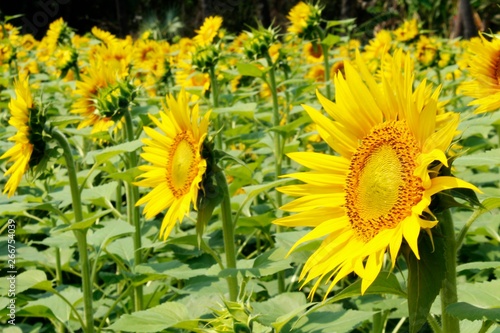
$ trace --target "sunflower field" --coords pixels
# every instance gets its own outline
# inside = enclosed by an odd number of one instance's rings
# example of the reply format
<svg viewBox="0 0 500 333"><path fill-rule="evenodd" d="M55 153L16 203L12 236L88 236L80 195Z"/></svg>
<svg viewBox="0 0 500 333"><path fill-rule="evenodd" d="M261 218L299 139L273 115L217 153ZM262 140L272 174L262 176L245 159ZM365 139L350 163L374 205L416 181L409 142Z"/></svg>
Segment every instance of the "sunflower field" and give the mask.
<svg viewBox="0 0 500 333"><path fill-rule="evenodd" d="M3 332L230 332L277 333L386 332L483 333L500 332L500 35L490 31L470 39L448 39L423 29L416 19L407 20L394 30L379 29L372 39L362 40L350 36L354 20L331 21L323 19L321 6L300 2L288 14L287 29L259 26L237 34L228 33L220 16L208 16L191 38L179 37L167 41L149 29L136 37L120 38L98 27L80 35L61 18L53 21L41 41L5 20L0 26L0 167L2 173L0 203L0 323Z"/></svg>

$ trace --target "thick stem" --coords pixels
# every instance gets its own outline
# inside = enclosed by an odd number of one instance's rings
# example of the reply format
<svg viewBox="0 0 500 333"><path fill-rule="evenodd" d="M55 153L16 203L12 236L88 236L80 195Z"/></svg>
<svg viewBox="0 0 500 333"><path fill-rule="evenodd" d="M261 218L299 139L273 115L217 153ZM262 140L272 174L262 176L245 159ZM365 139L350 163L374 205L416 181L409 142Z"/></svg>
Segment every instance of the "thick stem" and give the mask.
<svg viewBox="0 0 500 333"><path fill-rule="evenodd" d="M142 254L141 249L142 245L141 240L141 227L139 209L135 206L139 196L138 188L136 186L126 183L127 195L127 214L129 222L135 229L133 237L134 245L134 265L136 266L142 263ZM125 127L128 143L134 140L134 134L132 120L129 110L125 110L124 114L125 122ZM140 311L143 307L143 290L142 285L137 285L134 290L134 297L135 311ZM129 166L130 169L136 167L138 162L136 151L128 152Z"/></svg>
<svg viewBox="0 0 500 333"><path fill-rule="evenodd" d="M75 229L74 233L77 240L77 244L80 257L80 261L82 278L82 286L84 305L85 322L86 326L82 328L85 333L94 333L93 315L92 294L92 285L89 260L87 250L87 229ZM79 222L83 220L82 207L80 197L75 165L70 145L67 139L63 133L54 127L50 132L52 136L63 150L63 154L66 162L71 193L73 210L75 218L75 222Z"/></svg>
<svg viewBox="0 0 500 333"><path fill-rule="evenodd" d="M236 269L236 255L235 246L234 227L232 219L232 214L229 191L225 175L221 169L215 173L217 183L223 191L223 196L221 204L221 215L223 230L224 247L226 258L226 269ZM227 281L229 290L229 301L236 301L238 293L238 284L236 274L234 271L233 274L227 277Z"/></svg>
<svg viewBox="0 0 500 333"><path fill-rule="evenodd" d="M443 280L441 290L442 327L442 332L450 332L459 333L460 331L458 318L447 314L446 309L450 304L456 303L458 299L457 297L456 266L456 251L455 232L452 217L449 209L445 209L438 217L445 243L445 267L446 265L445 277Z"/></svg>
<svg viewBox="0 0 500 333"><path fill-rule="evenodd" d="M273 109L273 126L276 128L280 126L280 119L279 110L276 81L275 74L275 69L274 64L269 54L267 52L265 55L267 63L269 67L269 81L270 89L272 97ZM281 137L279 132L275 130L273 137L275 160L275 180L279 179L282 173L282 152ZM285 278L283 272L278 272L278 276L277 280L278 284L278 292L281 293L285 291ZM279 208L282 204L282 195L280 191L275 191L276 195L276 203ZM277 226L276 230L279 234L282 230L281 226Z"/></svg>
<svg viewBox="0 0 500 333"><path fill-rule="evenodd" d="M211 88L211 92L212 98L213 108L218 108L219 104L218 101L219 89L216 76L214 67L210 67L209 72ZM215 125L217 133L215 139L215 146L217 150L222 150L222 142L221 119L221 115L217 113L215 120Z"/></svg>

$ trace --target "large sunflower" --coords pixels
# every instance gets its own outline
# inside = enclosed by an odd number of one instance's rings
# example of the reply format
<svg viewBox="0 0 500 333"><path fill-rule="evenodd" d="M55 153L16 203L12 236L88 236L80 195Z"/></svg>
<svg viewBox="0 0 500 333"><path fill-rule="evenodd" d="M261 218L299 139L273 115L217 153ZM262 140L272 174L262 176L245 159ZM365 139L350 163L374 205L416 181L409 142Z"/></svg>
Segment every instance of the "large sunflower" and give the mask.
<svg viewBox="0 0 500 333"><path fill-rule="evenodd" d="M22 76L15 82L14 87L16 98L11 99L9 106L11 113L9 124L16 128L17 132L14 136L10 137L8 141L14 141L15 145L2 155L0 159L9 158L7 162L14 162L3 176L11 175L7 181L3 194L7 193L9 197L13 195L19 184L24 174L27 170L34 150L34 145L30 140L31 132L29 124L30 120L30 113L34 109L33 99L29 87L29 81L27 76Z"/></svg>
<svg viewBox="0 0 500 333"><path fill-rule="evenodd" d="M318 278L312 289L311 294L315 292L323 278L334 278L327 292L331 290L337 282L352 271L362 278L363 294L380 272L384 261L384 254L389 251L393 267L402 242L406 242L418 259L419 255L417 240L421 230L434 227L438 222L428 208L433 195L444 190L459 187L476 189L473 185L453 177L436 175L429 167L435 160L447 166L446 151L452 140L459 121L458 114L448 118L448 122L439 126L436 122L439 89L433 92L424 81L413 91L412 60L399 49L390 61L392 73L377 83L358 53L356 61L357 71L351 63L345 62L345 78L341 75L335 76L336 98L335 104L318 93L319 101L332 120L310 106L303 106L316 125L320 136L341 156L309 152L297 152L287 155L293 160L312 170L288 175L306 183L281 187L280 192L300 198L284 205L282 210L298 213L278 219L273 223L286 226L306 226L315 228L296 243L292 249L307 241L326 236L319 247L306 262L301 275L305 283Z"/></svg>
<svg viewBox="0 0 500 333"><path fill-rule="evenodd" d="M469 47L471 58L469 62L469 71L474 80L463 84L462 86L464 94L476 99L468 105L480 105L474 112L479 113L493 111L500 108L500 36L493 37L491 41L486 40L482 34L480 39L476 39L472 41Z"/></svg>
<svg viewBox="0 0 500 333"><path fill-rule="evenodd" d="M205 159L201 155L201 150L207 134L210 112L207 112L203 118L199 118L199 108L197 104L189 108L190 97L183 89L179 94L177 101L172 95L166 98L167 106L165 112L160 111L161 121L151 115L150 118L163 133L160 133L149 127L144 128L149 138L143 139L144 147L141 157L153 165L143 165L139 167L144 173L138 177L144 178L134 184L139 186L154 188L138 201L137 205L145 204L144 213L148 219L153 217L163 210L169 208L163 219L160 231L160 237L167 238L177 221L182 221L183 217L189 212L191 203L196 207L197 197L201 182L207 166Z"/></svg>

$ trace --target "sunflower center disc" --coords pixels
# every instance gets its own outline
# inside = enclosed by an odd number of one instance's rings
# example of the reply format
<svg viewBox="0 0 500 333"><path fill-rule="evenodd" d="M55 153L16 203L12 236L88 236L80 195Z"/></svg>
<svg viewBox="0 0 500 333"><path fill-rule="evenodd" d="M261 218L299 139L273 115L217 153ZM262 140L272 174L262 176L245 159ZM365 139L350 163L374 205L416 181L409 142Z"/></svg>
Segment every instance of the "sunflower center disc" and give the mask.
<svg viewBox="0 0 500 333"><path fill-rule="evenodd" d="M421 179L413 175L416 165L416 161L419 151L416 141L404 122L399 121L381 124L373 129L371 133L363 139L361 144L351 159L350 170L347 180L346 197L346 209L350 222L358 237L365 241L370 240L383 229L393 228L411 214L411 208L421 200L423 191Z"/></svg>
<svg viewBox="0 0 500 333"><path fill-rule="evenodd" d="M192 182L196 175L195 167L197 162L196 157L196 152L194 142L192 138L185 131L176 136L170 154L167 167L168 168L167 177L168 184L170 189L177 198L183 195L189 191Z"/></svg>

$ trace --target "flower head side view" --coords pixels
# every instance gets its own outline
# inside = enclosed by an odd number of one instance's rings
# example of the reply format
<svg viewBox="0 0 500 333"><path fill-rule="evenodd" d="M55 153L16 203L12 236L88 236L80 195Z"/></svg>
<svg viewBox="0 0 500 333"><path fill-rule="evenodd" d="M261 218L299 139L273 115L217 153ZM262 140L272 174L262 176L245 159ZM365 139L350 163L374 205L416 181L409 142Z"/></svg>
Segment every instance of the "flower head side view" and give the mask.
<svg viewBox="0 0 500 333"><path fill-rule="evenodd" d="M14 88L16 98L12 98L9 104L11 115L9 122L18 132L7 140L14 141L15 144L0 157L0 159L8 158L7 163L13 162L9 169L5 172L4 176L11 175L5 186L4 191L10 197L12 196L20 184L22 177L30 167L37 165L43 154L45 144L43 140L34 132L33 127L40 128L38 110L35 105L33 99L29 86L29 77L22 75L15 81Z"/></svg>
<svg viewBox="0 0 500 333"><path fill-rule="evenodd" d="M439 88L433 92L425 80L414 89L413 63L409 55L398 49L387 65L391 73L377 82L358 53L355 63L345 62L345 77L339 73L334 80L336 91L336 102L329 101L318 92L317 97L330 119L317 110L307 105L302 105L316 125L320 136L340 156L311 152L296 152L288 154L290 159L312 170L285 175L305 183L277 188L283 193L298 198L282 206L282 210L297 213L274 220L275 224L291 227L304 226L314 228L292 246L291 251L304 242L325 237L319 247L306 262L300 277L304 284L317 279L311 291L311 297L323 281L333 279L325 295L329 293L339 280L353 272L362 279L360 292L364 293L377 277L383 266L385 253L389 252L393 268L402 243L406 242L416 257L420 260L417 242L421 230L427 230L439 223L429 208L433 195L444 190L455 188L467 188L477 190L475 186L451 176L440 176L429 168L430 164L436 161L448 166L446 152L452 141L459 122L459 115L448 116L444 122L437 116Z"/></svg>
<svg viewBox="0 0 500 333"><path fill-rule="evenodd" d="M166 97L165 112L160 111L160 120L150 115L150 118L163 133L148 127L144 128L149 138L143 139L144 146L141 158L152 164L138 166L144 173L137 177L143 179L133 184L153 189L137 202L137 206L145 204L144 213L145 217L149 219L168 208L163 220L160 231L160 237L166 239L175 225L177 221L181 222L183 218L189 211L192 202L196 210L197 196L203 176L207 167L206 161L201 155L203 143L207 135L210 113L208 111L203 117L199 117L199 107L197 103L191 108L189 104L192 97L182 89L176 100L172 95Z"/></svg>
<svg viewBox="0 0 500 333"><path fill-rule="evenodd" d="M487 40L482 33L479 39L472 40L469 49L471 56L469 64L469 69L473 80L462 84L464 94L474 98L468 105L477 105L476 113L481 113L494 111L500 109L500 36L493 36L491 40Z"/></svg>

